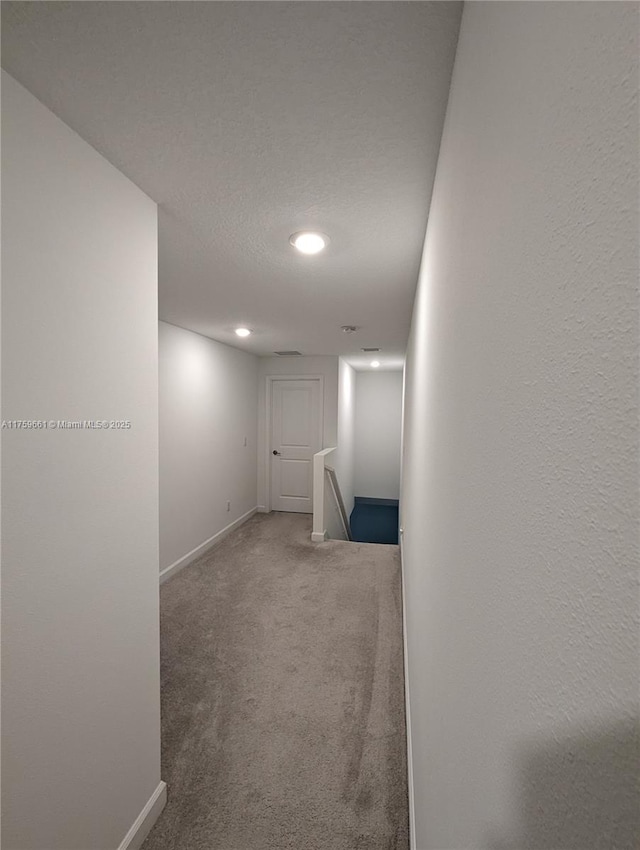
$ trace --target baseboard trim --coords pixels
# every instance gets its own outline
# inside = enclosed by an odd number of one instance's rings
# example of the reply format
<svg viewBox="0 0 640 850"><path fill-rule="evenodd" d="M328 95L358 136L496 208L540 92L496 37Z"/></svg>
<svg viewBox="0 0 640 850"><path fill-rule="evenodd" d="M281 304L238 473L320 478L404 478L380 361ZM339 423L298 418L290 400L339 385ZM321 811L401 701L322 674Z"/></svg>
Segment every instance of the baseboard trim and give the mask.
<svg viewBox="0 0 640 850"><path fill-rule="evenodd" d="M400 535L401 578L402 604L403 650L405 695L405 715L407 746L408 799L409 809L409 828L410 850L417 850L415 819L415 800L413 774L412 739L411 728L411 711L408 654L408 647L406 613L405 575L402 540L402 529Z"/></svg>
<svg viewBox="0 0 640 850"><path fill-rule="evenodd" d="M362 497L356 496L354 499L354 506L359 504L362 505L386 506L393 507L399 507L399 500L395 499L382 498Z"/></svg>
<svg viewBox="0 0 640 850"><path fill-rule="evenodd" d="M312 532L311 537L311 541L315 543L320 543L325 541L327 537L327 533L326 530L322 532Z"/></svg>
<svg viewBox="0 0 640 850"><path fill-rule="evenodd" d="M139 850L165 806L167 801L167 784L163 781L161 781L120 844L118 850Z"/></svg>
<svg viewBox="0 0 640 850"><path fill-rule="evenodd" d="M227 536L254 515L260 508L255 507L225 527L169 566L160 571L160 583L162 584L201 555L207 550L216 546Z"/></svg>
<svg viewBox="0 0 640 850"><path fill-rule="evenodd" d="M260 513L270 513L270 509L263 505L259 505L257 508L257 512Z"/></svg>

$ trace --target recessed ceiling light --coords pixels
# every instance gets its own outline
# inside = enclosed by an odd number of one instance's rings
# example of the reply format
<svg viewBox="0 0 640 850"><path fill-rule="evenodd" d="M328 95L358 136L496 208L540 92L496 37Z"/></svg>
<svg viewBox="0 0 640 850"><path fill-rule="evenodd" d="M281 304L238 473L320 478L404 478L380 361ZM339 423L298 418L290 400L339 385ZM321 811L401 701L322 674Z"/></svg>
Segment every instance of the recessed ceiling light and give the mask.
<svg viewBox="0 0 640 850"><path fill-rule="evenodd" d="M240 337L245 337L250 336L251 332L252 331L247 328L242 327L235 329L235 333Z"/></svg>
<svg viewBox="0 0 640 850"><path fill-rule="evenodd" d="M328 237L324 234L318 232L305 231L294 233L290 238L290 243L299 251L304 254L310 255L317 254L325 248L329 241Z"/></svg>
<svg viewBox="0 0 640 850"><path fill-rule="evenodd" d="M380 362L376 360L375 360L371 362L371 366L374 368L378 368L380 366Z"/></svg>

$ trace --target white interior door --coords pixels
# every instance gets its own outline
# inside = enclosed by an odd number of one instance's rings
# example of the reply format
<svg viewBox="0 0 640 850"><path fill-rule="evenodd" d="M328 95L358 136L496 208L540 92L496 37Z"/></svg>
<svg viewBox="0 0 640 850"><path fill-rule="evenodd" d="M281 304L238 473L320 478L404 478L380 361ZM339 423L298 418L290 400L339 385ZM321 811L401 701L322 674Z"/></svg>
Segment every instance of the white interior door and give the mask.
<svg viewBox="0 0 640 850"><path fill-rule="evenodd" d="M312 487L313 455L322 448L322 408L321 383L319 379L276 380L272 380L271 408L271 509L278 511L312 513Z"/></svg>

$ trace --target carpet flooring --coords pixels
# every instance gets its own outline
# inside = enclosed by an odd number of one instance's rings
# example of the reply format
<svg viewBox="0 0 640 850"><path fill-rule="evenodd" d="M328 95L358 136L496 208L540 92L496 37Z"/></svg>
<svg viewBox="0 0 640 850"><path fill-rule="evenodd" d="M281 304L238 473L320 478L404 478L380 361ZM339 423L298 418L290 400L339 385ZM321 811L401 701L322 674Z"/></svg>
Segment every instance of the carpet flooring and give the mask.
<svg viewBox="0 0 640 850"><path fill-rule="evenodd" d="M409 850L399 551L397 547L334 541L310 543L311 519L308 515L273 513L255 516L218 546L161 586L162 776L168 784L169 803L143 845L143 850L368 850Z"/></svg>
<svg viewBox="0 0 640 850"><path fill-rule="evenodd" d="M384 544L398 544L399 509L398 505L370 503L366 501L362 502L357 499L350 518L350 524L352 535L354 541Z"/></svg>

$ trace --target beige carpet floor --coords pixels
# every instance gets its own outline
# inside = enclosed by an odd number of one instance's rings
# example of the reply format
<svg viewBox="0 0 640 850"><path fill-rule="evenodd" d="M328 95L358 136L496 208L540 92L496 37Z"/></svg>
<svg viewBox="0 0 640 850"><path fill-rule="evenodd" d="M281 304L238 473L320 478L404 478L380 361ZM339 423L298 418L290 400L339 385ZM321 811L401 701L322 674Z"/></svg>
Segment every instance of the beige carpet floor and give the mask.
<svg viewBox="0 0 640 850"><path fill-rule="evenodd" d="M145 850L408 850L408 825L399 549L395 546L331 541L317 545L310 543L310 516L275 513L255 516L222 543L161 587L163 779L168 783L169 803L143 846Z"/></svg>

